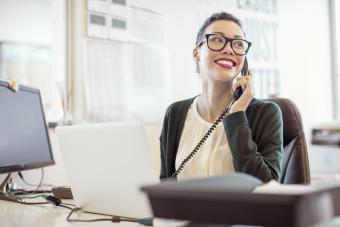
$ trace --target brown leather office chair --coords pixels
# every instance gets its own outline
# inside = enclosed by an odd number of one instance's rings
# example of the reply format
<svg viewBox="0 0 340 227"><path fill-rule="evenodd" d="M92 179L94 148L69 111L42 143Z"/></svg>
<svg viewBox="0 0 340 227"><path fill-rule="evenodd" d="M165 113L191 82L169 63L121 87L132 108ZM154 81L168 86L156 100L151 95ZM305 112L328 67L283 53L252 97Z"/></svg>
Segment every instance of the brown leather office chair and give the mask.
<svg viewBox="0 0 340 227"><path fill-rule="evenodd" d="M283 98L270 98L266 100L268 100L276 103L280 108L282 113L283 121L283 140L284 152L280 182L284 184L310 184L310 176L308 156L307 147L300 113L297 107L291 100Z"/></svg>

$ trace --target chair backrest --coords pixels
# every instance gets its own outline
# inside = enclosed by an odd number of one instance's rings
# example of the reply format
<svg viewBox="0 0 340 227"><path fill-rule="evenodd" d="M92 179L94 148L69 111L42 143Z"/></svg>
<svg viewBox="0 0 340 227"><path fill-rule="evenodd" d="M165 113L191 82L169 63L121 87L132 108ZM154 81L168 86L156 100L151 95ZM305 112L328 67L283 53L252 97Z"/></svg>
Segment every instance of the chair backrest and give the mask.
<svg viewBox="0 0 340 227"><path fill-rule="evenodd" d="M283 121L283 140L284 152L280 182L284 184L310 184L310 176L308 156L306 141L304 132L300 113L297 107L291 100L283 98L270 98L266 100L276 103L280 108L282 113Z"/></svg>

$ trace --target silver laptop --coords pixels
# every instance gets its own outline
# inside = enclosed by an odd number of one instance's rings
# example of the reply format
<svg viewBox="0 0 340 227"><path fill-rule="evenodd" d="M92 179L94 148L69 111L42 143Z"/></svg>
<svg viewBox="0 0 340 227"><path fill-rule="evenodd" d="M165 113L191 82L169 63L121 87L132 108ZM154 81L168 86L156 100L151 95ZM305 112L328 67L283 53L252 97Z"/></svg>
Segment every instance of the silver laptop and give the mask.
<svg viewBox="0 0 340 227"><path fill-rule="evenodd" d="M58 141L60 146L65 167L76 205L88 211L99 212L108 214L140 218L151 217L151 210L146 195L140 191L140 186L158 182L156 175L153 169L151 154L149 150L143 125L137 122L121 122L119 123L112 123L57 127L56 130Z"/></svg>

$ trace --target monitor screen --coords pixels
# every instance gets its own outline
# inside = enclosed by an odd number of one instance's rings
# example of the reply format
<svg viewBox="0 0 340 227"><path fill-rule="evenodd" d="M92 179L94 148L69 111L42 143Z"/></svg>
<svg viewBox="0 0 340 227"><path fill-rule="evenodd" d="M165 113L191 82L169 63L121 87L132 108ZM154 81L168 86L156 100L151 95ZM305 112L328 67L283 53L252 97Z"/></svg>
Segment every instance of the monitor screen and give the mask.
<svg viewBox="0 0 340 227"><path fill-rule="evenodd" d="M24 86L20 86L18 91L15 91L8 88L8 83L6 82L0 81L0 173L4 173L41 167L54 164L47 127L44 114L41 98L40 91L35 89Z"/></svg>

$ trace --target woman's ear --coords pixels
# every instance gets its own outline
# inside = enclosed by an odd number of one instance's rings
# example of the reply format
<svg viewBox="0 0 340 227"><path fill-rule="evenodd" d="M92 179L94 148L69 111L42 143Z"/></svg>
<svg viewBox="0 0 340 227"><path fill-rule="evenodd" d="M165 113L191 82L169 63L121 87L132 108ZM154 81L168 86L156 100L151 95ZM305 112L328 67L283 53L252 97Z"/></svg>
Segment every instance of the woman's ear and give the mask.
<svg viewBox="0 0 340 227"><path fill-rule="evenodd" d="M199 64L200 59L199 58L199 52L197 48L194 48L193 53L193 58L196 64L196 73L200 73Z"/></svg>
<svg viewBox="0 0 340 227"><path fill-rule="evenodd" d="M197 48L194 48L193 51L193 58L197 64L200 60L199 57L199 52Z"/></svg>

